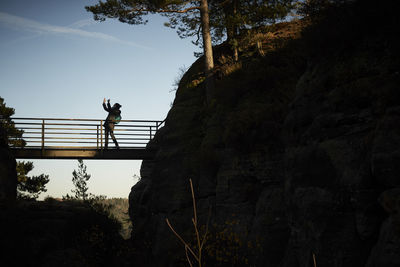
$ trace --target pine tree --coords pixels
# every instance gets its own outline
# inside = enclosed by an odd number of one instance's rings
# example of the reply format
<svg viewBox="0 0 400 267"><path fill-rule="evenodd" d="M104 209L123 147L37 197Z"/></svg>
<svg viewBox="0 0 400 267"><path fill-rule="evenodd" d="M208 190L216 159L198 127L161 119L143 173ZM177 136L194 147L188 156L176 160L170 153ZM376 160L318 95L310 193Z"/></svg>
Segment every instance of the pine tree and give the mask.
<svg viewBox="0 0 400 267"><path fill-rule="evenodd" d="M185 25L190 24L190 29L195 29L202 38L202 45L204 53L204 58L206 82L206 91L207 101L210 102L211 92L214 88L212 73L214 66L210 28L209 9L208 0L193 0L191 1L181 0L107 0L104 2L100 1L95 5L85 7L87 11L92 12L95 20L103 21L107 18L116 18L121 22L131 24L146 24L147 20L142 19L144 15L157 13L165 15L170 18L170 25L176 25L178 21L182 21ZM178 35L182 27L178 27Z"/></svg>
<svg viewBox="0 0 400 267"><path fill-rule="evenodd" d="M42 192L46 192L47 190L45 187L49 180L49 175L42 174L38 176L28 176L28 174L33 168L33 162L18 161L16 166L17 174L17 197L20 199L37 199Z"/></svg>
<svg viewBox="0 0 400 267"><path fill-rule="evenodd" d="M15 111L13 108L7 107L5 101L4 103L4 99L0 97L0 141L3 146L3 144L16 147L22 147L26 144L24 140L22 138L23 131L19 130L16 128L14 123L11 118L12 115L14 115Z"/></svg>
<svg viewBox="0 0 400 267"><path fill-rule="evenodd" d="M245 32L249 34L253 34L262 26L273 24L284 19L295 6L296 0L223 0L216 0L211 2L210 12L211 20L211 26L213 27L214 39L219 41L226 36L226 40L231 46L234 58L236 62L238 59L238 36Z"/></svg>
<svg viewBox="0 0 400 267"><path fill-rule="evenodd" d="M72 174L73 176L72 181L75 187L75 190L71 190L75 195L75 199L88 200L90 196L91 195L87 192L88 190L87 181L90 179L91 175L87 173L87 166L84 164L82 159L78 159L78 171L74 170Z"/></svg>
<svg viewBox="0 0 400 267"><path fill-rule="evenodd" d="M21 199L37 199L42 192L46 192L45 186L49 181L49 176L44 174L37 176L28 176L28 174L34 167L32 162L19 162L19 160L16 164L17 182L16 180L17 193L17 197ZM0 97L0 146L3 147L11 146L14 147L24 147L26 143L22 138L23 131L18 129L17 128L11 118L12 115L14 115L15 111L14 109L6 106L4 99Z"/></svg>
<svg viewBox="0 0 400 267"><path fill-rule="evenodd" d="M300 0L193 0L189 1L183 0L107 0L104 2L100 0L98 4L91 6L85 6L86 10L94 14L94 19L102 21L108 18L112 18L117 19L121 22L135 25L140 24L146 24L145 15L158 13L169 18L169 22L164 24L176 30L180 38L193 37L197 36L197 40L193 42L200 45L203 49L204 61L204 69L206 85L206 94L207 102L210 103L213 96L214 86L214 82L212 74L214 67L214 63L212 47L212 43L216 44L226 37L228 42L232 46L233 58L238 61L238 36L241 30L247 30L268 24L274 23L286 17L289 12L294 8L294 3Z"/></svg>

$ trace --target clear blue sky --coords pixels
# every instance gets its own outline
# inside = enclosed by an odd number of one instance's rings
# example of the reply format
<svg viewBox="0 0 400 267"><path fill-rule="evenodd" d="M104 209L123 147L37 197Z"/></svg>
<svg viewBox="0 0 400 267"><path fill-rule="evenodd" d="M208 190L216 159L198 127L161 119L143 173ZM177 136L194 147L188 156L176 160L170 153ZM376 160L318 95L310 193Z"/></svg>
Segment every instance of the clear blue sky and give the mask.
<svg viewBox="0 0 400 267"><path fill-rule="evenodd" d="M173 30L162 25L166 18L155 15L150 17L147 25L130 25L121 23L116 20L101 22L94 21L91 13L86 12L83 6L96 4L98 1L80 0L1 0L0 8L0 96L4 98L7 106L15 108L15 117L39 117L103 119L106 115L101 105L103 98L110 98L112 103L121 102L123 119L137 119L162 120L166 117L176 92L170 92L181 67L189 67L196 59L193 55L193 51L200 51L187 39L180 39ZM85 162L92 177L89 183L89 192L96 194L102 194L111 197L128 197L131 188L136 182L134 174L139 175L141 161L106 161L86 160ZM32 175L44 173L50 175L50 180L47 190L40 198L47 196L60 197L70 192L73 187L71 179L73 170L77 168L77 160L35 160Z"/></svg>

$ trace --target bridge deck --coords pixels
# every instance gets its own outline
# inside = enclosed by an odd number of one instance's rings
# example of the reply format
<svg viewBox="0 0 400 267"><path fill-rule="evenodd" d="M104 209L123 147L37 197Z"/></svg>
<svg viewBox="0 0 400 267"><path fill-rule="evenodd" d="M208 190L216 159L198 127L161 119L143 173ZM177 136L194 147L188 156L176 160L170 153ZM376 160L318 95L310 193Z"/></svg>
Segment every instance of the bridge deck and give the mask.
<svg viewBox="0 0 400 267"><path fill-rule="evenodd" d="M61 148L49 148L43 150L39 148L26 148L22 149L12 149L13 154L15 158L22 159L110 159L121 160L125 159L130 160L135 160L150 159L154 158L155 151L147 149L142 148L138 148L106 149L100 150L96 149L78 148Z"/></svg>

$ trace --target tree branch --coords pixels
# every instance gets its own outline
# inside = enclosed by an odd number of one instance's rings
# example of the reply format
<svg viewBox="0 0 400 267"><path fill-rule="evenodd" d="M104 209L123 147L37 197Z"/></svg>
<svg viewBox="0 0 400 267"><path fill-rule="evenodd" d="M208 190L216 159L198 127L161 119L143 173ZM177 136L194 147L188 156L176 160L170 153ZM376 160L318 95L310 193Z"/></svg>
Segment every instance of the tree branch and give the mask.
<svg viewBox="0 0 400 267"><path fill-rule="evenodd" d="M221 3L218 4L221 6L223 6L229 3L231 0L226 0Z"/></svg>
<svg viewBox="0 0 400 267"><path fill-rule="evenodd" d="M137 12L147 12L164 13L185 13L189 11L197 9L198 10L201 8L199 7L191 7L181 10L175 10L161 9L157 10L147 9L133 9L128 12L128 13Z"/></svg>
<svg viewBox="0 0 400 267"><path fill-rule="evenodd" d="M196 45L197 45L200 39L201 29L201 24L199 24L198 30L196 34L197 36L197 40L195 41Z"/></svg>

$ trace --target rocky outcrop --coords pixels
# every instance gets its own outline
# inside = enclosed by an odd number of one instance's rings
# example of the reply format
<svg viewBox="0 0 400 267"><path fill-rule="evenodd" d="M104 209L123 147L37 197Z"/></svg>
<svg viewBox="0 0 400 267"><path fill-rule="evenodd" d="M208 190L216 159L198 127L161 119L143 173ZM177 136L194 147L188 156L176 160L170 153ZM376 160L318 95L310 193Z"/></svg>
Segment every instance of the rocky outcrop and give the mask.
<svg viewBox="0 0 400 267"><path fill-rule="evenodd" d="M15 202L16 198L16 185L17 181L16 164L15 158L12 155L7 145L3 142L3 138L1 138L0 151L0 204L6 205L10 205L11 203Z"/></svg>
<svg viewBox="0 0 400 267"><path fill-rule="evenodd" d="M169 230L164 220L168 217L177 231L187 240L191 240L193 235L191 219L193 215L188 178L194 181L200 223L205 226L211 206L210 236L203 256L210 266L278 266L293 267L312 266L315 258L318 266L395 266L399 264L398 211L397 207L399 182L400 98L398 91L400 58L397 48L395 15L387 10L385 24L380 20L370 21L371 14L378 11L366 1L357 1L333 20L306 32L303 38L286 42L278 49L267 51L265 57L250 56L240 64L218 65L221 76L216 82L215 101L206 106L199 61L195 63L182 79L173 106L168 115L164 126L150 145L159 150L154 161L144 161L142 165L142 180L132 188L130 196L130 215L133 222L133 240L145 245L152 266L184 266L185 258L184 249ZM216 57L223 61L222 52L217 48ZM389 213L389 218L379 203L378 199ZM336 26L335 31L329 31L331 24Z"/></svg>
<svg viewBox="0 0 400 267"><path fill-rule="evenodd" d="M382 206L389 215L389 217L382 223L381 227L378 241L374 247L369 258L368 262L367 267L376 267L381 266L394 267L400 265L400 245L400 197L400 188L396 188L383 192L380 197L379 201Z"/></svg>
<svg viewBox="0 0 400 267"><path fill-rule="evenodd" d="M291 109L285 121L286 145L285 162L286 177L285 194L289 224L291 229L290 244L284 266L296 266L293 261L299 262L300 266L311 266L313 253L321 266L364 266L374 242L383 217L377 201L380 194L386 188L398 187L397 167L400 162L396 154L399 148L395 141L399 138L398 127L393 122L398 120L398 106L392 106L384 100L391 95L395 95L397 75L386 71L387 67L384 58L377 58L368 51L359 46L350 58L328 58L309 67L297 85L295 100L291 104ZM372 67L379 69L374 76L363 72ZM344 79L351 68L353 79Z"/></svg>

